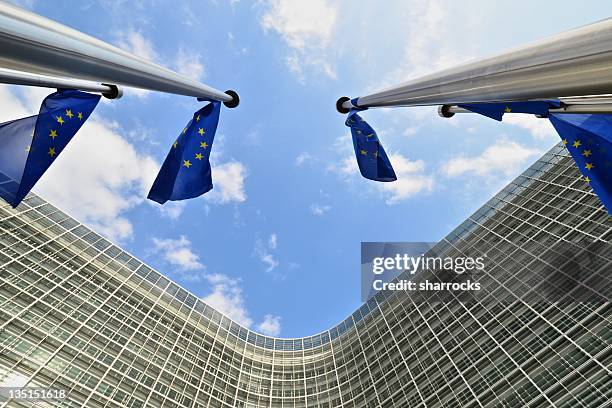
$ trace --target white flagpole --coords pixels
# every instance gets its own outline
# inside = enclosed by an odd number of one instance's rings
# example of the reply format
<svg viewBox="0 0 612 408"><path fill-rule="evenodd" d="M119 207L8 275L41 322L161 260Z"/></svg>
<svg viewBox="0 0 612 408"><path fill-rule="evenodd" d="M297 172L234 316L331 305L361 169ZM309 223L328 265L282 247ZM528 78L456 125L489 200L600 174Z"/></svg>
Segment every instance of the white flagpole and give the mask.
<svg viewBox="0 0 612 408"><path fill-rule="evenodd" d="M4 2L0 2L0 67L45 75L53 75L103 83L114 84L196 97L224 102L227 107L238 106L239 98L235 91L223 92L161 66L137 57L128 52L61 24Z"/></svg>
<svg viewBox="0 0 612 408"><path fill-rule="evenodd" d="M451 68L364 96L358 98L357 107L415 106L424 105L455 105L463 103L493 102L529 100L556 99L564 97L608 94L612 93L612 19L607 19L599 22L562 33L492 57ZM346 113L353 106L348 97L338 99L337 108L341 113Z"/></svg>

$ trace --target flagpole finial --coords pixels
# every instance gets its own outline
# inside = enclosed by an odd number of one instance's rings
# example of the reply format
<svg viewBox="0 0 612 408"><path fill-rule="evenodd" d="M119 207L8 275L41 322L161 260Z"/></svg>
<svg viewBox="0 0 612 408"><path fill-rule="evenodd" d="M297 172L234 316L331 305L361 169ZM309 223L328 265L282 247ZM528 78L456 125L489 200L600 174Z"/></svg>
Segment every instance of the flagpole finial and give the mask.
<svg viewBox="0 0 612 408"><path fill-rule="evenodd" d="M120 99L123 95L123 89L117 85L111 84L102 83L103 86L107 86L111 90L104 92L101 93L105 98L110 99Z"/></svg>
<svg viewBox="0 0 612 408"><path fill-rule="evenodd" d="M336 103L336 108L338 112L342 114L346 114L350 112L349 108L344 107L344 104L351 101L351 99L345 96L343 96L338 99Z"/></svg>
<svg viewBox="0 0 612 408"><path fill-rule="evenodd" d="M230 90L225 91L225 93L233 98L229 101L223 102L224 105L229 108L234 108L238 106L240 102L240 100L239 96L236 91Z"/></svg>
<svg viewBox="0 0 612 408"><path fill-rule="evenodd" d="M454 116L456 112L452 112L450 108L451 108L451 105L439 105L438 108L438 115L441 117L446 118L450 118Z"/></svg>

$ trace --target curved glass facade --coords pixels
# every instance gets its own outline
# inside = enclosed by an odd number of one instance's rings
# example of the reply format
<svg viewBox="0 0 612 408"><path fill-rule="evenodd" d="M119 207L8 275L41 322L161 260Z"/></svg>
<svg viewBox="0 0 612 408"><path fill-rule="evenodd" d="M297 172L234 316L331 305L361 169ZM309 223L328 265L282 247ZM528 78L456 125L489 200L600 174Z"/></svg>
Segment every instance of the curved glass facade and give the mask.
<svg viewBox="0 0 612 408"><path fill-rule="evenodd" d="M242 327L149 267L33 194L15 211L5 204L0 207L0 388L25 386L67 390L67 399L38 401L0 399L0 406L143 407L543 407L600 407L612 398L612 308L609 302L579 302L573 287L560 288L562 301L516 301L516 289L537 286L538 272L551 267L549 253L557 244L601 240L609 244L612 236L612 221L583 180L562 145L555 147L433 248L441 256L478 256L486 254L490 265L479 279L486 296L474 303L431 297L417 301L406 293L378 294L338 325L318 335L295 339L268 338ZM588 271L575 286L588 285L594 279L611 281L612 252L606 244L588 253Z"/></svg>

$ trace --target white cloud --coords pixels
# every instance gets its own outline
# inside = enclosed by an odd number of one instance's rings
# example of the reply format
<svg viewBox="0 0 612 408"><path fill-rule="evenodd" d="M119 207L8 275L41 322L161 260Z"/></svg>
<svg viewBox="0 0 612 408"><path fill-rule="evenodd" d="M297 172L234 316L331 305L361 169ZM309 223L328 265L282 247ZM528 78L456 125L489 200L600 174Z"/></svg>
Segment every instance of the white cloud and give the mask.
<svg viewBox="0 0 612 408"><path fill-rule="evenodd" d="M314 158L311 154L307 152L303 152L298 155L295 159L295 165L299 167L303 165L304 164L312 162Z"/></svg>
<svg viewBox="0 0 612 408"><path fill-rule="evenodd" d="M306 82L306 70L309 68L313 68L331 79L337 79L337 74L333 66L322 58L316 57L313 55L306 56L295 51L293 54L286 57L285 62L290 72L297 78L300 83L305 84Z"/></svg>
<svg viewBox="0 0 612 408"><path fill-rule="evenodd" d="M124 50L136 56L151 62L158 60L158 55L152 44L152 42L143 35L142 32L131 29L124 32L119 32L118 46Z"/></svg>
<svg viewBox="0 0 612 408"><path fill-rule="evenodd" d="M239 280L231 278L222 274L210 274L205 277L212 286L212 292L208 295L202 298L202 300L217 310L225 314L238 323L247 327L251 327L253 321L246 308L242 287Z"/></svg>
<svg viewBox="0 0 612 408"><path fill-rule="evenodd" d="M399 202L410 198L420 193L432 191L434 183L433 177L425 173L425 162L421 160L412 161L398 153L390 155L389 159L396 173L397 180L393 182L377 184L378 188L384 192L387 198L386 203L390 205L399 203Z"/></svg>
<svg viewBox="0 0 612 408"><path fill-rule="evenodd" d="M157 205L156 203L150 202L151 205L156 207L161 214L163 216L172 220L177 220L182 214L186 205L186 201L168 201L162 205Z"/></svg>
<svg viewBox="0 0 612 408"><path fill-rule="evenodd" d="M79 132L62 153L61 159L56 161L42 177L35 189L44 197L102 234L118 240L128 239L132 237L132 225L128 218L124 216L126 212L144 201L159 166L150 156L142 155L124 138L120 135L118 125L95 118L95 112L94 117L85 123Z"/></svg>
<svg viewBox="0 0 612 408"><path fill-rule="evenodd" d="M355 156L348 156L340 161L340 165L336 167L334 164L330 166L329 170L333 171L333 170L337 169L340 174L348 178L353 178L356 174L360 174L359 171L358 166L354 157Z"/></svg>
<svg viewBox="0 0 612 408"><path fill-rule="evenodd" d="M328 205L322 205L317 203L313 203L312 205L311 203L310 209L313 215L320 216L331 210L332 207Z"/></svg>
<svg viewBox="0 0 612 408"><path fill-rule="evenodd" d="M178 52L176 59L176 63L177 71L182 74L194 80L200 81L204 78L205 74L205 69L204 65L201 61L201 55L198 53L193 51L189 51L181 47Z"/></svg>
<svg viewBox="0 0 612 408"><path fill-rule="evenodd" d="M0 111L0 122L8 121L34 114L37 112L41 102L45 95L42 95L42 98L38 100L38 107L34 108L35 104L28 104L31 106L26 106L10 91L10 87L6 85L0 85L0 105L2 108ZM38 88L25 88L29 90Z"/></svg>
<svg viewBox="0 0 612 408"><path fill-rule="evenodd" d="M277 235L273 232L269 237L267 241L265 241L261 238L257 238L255 244L254 253L259 259L266 267L266 272L271 272L279 266L279 262L274 256L273 252L277 247Z"/></svg>
<svg viewBox="0 0 612 408"><path fill-rule="evenodd" d="M161 255L162 259L174 266L176 266L182 271L202 270L204 266L200 261L198 255L193 252L190 240L182 234L179 239L165 239L153 238L153 250Z"/></svg>
<svg viewBox="0 0 612 408"><path fill-rule="evenodd" d="M224 148L225 144L225 134L216 134L214 144L210 158L212 168L213 190L205 194L204 198L207 202L215 204L241 203L247 201L247 195L245 189L245 181L248 174L246 166L241 162L231 159L226 161Z"/></svg>
<svg viewBox="0 0 612 408"><path fill-rule="evenodd" d="M420 193L425 193L433 190L434 182L433 176L425 172L426 163L422 160L412 161L398 153L388 156L398 179L392 182L374 182L374 185L378 191L382 192L388 205L393 205L410 198ZM336 170L342 175L349 180L353 179L361 176L354 156L349 156L342 160L340 165Z"/></svg>
<svg viewBox="0 0 612 408"><path fill-rule="evenodd" d="M270 272L276 268L279 264L279 262L275 259L273 255L267 253L265 254L260 255L260 259L263 263L267 265L267 267L266 272Z"/></svg>
<svg viewBox="0 0 612 408"><path fill-rule="evenodd" d="M300 166L308 162L312 161L313 157L310 153L306 152L302 152L297 156L295 160L295 164L296 166Z"/></svg>
<svg viewBox="0 0 612 408"><path fill-rule="evenodd" d="M517 173L525 162L541 153L539 150L521 145L516 142L504 139L491 146L487 147L480 155L471 157L462 156L456 157L448 161L442 168L442 173L449 178L457 177L469 173L481 177L494 177L499 175L510 176Z"/></svg>
<svg viewBox="0 0 612 408"><path fill-rule="evenodd" d="M159 254L164 261L178 268L168 273L172 277L177 277L182 280L196 282L208 282L211 287L210 293L202 297L202 300L219 311L245 327L250 328L254 322L247 308L241 279L233 278L221 273L206 273L206 267L200 260L200 256L193 250L191 241L185 236L181 235L178 239L163 239L153 238L153 246L150 253ZM270 314L266 314L261 322L256 325L257 330L265 334L275 336L281 332L280 317ZM271 248L276 248L276 234L270 234L267 245Z"/></svg>
<svg viewBox="0 0 612 408"><path fill-rule="evenodd" d="M259 21L266 32L271 30L279 33L292 51L285 59L286 64L289 69L301 82L305 82L305 68L310 68L332 79L336 79L337 75L335 69L327 60L326 51L331 41L336 24L337 16L337 6L325 0L313 0L306 2L295 0L270 0L266 3L267 9Z"/></svg>
<svg viewBox="0 0 612 408"><path fill-rule="evenodd" d="M302 84L305 80L305 76L303 66L302 68L302 63L298 55L294 54L286 57L285 60L286 65L291 73L293 73L299 80Z"/></svg>
<svg viewBox="0 0 612 408"><path fill-rule="evenodd" d="M302 49L309 47L326 47L329 43L332 35L337 13L336 7L325 0L313 0L306 2L295 0L269 0L268 9L261 19L260 23L266 31L273 30L280 34L291 48Z"/></svg>
<svg viewBox="0 0 612 408"><path fill-rule="evenodd" d="M279 336L281 329L281 317L268 314L264 316L264 320L259 324L257 326L257 330L261 333L265 335L272 336Z"/></svg>
<svg viewBox="0 0 612 408"><path fill-rule="evenodd" d="M402 133L404 136L409 137L410 137L416 134L418 130L418 127L407 127Z"/></svg>
<svg viewBox="0 0 612 408"><path fill-rule="evenodd" d="M269 238L268 241L268 246L271 250L275 250L277 247L277 235L274 233L272 233Z"/></svg>
<svg viewBox="0 0 612 408"><path fill-rule="evenodd" d="M234 202L240 203L246 201L247 197L245 190L245 179L247 175L246 167L241 162L235 161L232 161L212 166L212 170L214 188L204 196L206 200L219 204L224 204Z"/></svg>
<svg viewBox="0 0 612 408"><path fill-rule="evenodd" d="M447 40L456 35L457 30L473 33L475 28L471 16L462 15L466 10L440 0L432 0L426 1L415 0L402 3L402 10L395 10L396 14L409 22L404 25L406 31L394 33L399 38L405 38L403 51L399 61L392 66L396 67L383 76L377 83L373 83L367 93L392 86L444 69L448 68L473 58L472 51L475 47L475 41L467 41L463 43ZM412 108L401 111L407 116L414 116L420 113L418 109Z"/></svg>
<svg viewBox="0 0 612 408"><path fill-rule="evenodd" d="M201 299L217 310L223 313L238 323L248 328L253 325L253 320L246 307L241 281L222 274L210 274L205 276L212 287L212 292ZM278 336L281 331L281 317L270 314L266 314L261 322L256 325L256 330L266 335L273 336Z"/></svg>
<svg viewBox="0 0 612 408"><path fill-rule="evenodd" d="M442 41L445 37L445 22L448 18L452 18L446 10L445 4L438 0L423 2L412 2L411 14L415 17L408 26L408 36L410 40L405 43L404 55L405 63L401 65L403 70L409 69L403 72L404 78L423 74L452 65L458 56L453 50L453 46L446 41Z"/></svg>
<svg viewBox="0 0 612 408"><path fill-rule="evenodd" d="M505 114L503 118L503 122L523 128L530 132L533 137L537 139L558 138L558 136L549 120L542 118L538 118L534 115L516 114Z"/></svg>

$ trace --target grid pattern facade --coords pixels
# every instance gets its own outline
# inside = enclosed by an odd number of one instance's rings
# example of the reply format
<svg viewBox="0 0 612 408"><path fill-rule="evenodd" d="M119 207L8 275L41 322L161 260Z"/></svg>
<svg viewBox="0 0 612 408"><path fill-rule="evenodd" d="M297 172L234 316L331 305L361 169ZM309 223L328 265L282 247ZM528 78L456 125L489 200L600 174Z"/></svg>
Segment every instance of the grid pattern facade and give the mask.
<svg viewBox="0 0 612 408"><path fill-rule="evenodd" d="M561 144L550 151L433 248L441 256L488 256L486 273L478 276L486 296L472 303L436 299L435 292L425 301L416 301L406 293L379 293L337 326L314 336L297 339L281 339L262 336L238 325L168 279L33 194L16 209L0 205L0 386L21 385L67 389L69 397L61 401L32 402L9 400L0 406L133 407L586 407L603 407L612 397L612 307L609 302L572 302L573 287L561 288L565 302L522 302L515 298L516 287L528 291L537 285L538 274L560 256L550 252L558 242L612 241L612 221L586 184ZM587 254L589 262L583 285L600 278L611 289L612 252L607 245Z"/></svg>

